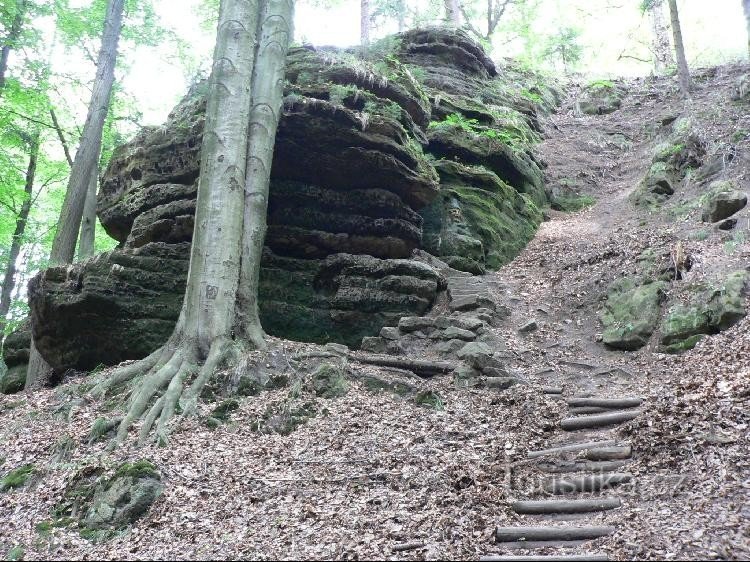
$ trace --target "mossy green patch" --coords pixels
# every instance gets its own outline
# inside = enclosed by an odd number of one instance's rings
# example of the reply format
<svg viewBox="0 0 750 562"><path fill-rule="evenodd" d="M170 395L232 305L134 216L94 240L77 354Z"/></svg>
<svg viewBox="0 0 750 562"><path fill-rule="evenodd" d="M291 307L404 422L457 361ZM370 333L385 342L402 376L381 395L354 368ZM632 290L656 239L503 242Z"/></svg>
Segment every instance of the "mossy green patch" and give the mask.
<svg viewBox="0 0 750 562"><path fill-rule="evenodd" d="M160 479L160 476L155 465L153 465L149 460L139 460L132 463L124 463L118 467L112 479L113 480L122 477L129 477L134 479L147 478L151 478Z"/></svg>
<svg viewBox="0 0 750 562"><path fill-rule="evenodd" d="M421 406L440 411L445 410L445 404L443 398L436 392L429 390L424 390L418 392L414 398L415 403Z"/></svg>
<svg viewBox="0 0 750 562"><path fill-rule="evenodd" d="M551 201L551 207L556 210L566 212L576 212L592 206L596 201L594 197L586 195L567 194L569 195L561 195L557 197L553 197Z"/></svg>
<svg viewBox="0 0 750 562"><path fill-rule="evenodd" d="M602 340L605 345L611 348L623 350L635 350L644 346L658 325L660 310L660 304L663 298L666 284L662 282L645 282L638 278L624 278L616 281L610 286L604 309L601 315L601 319L604 326Z"/></svg>
<svg viewBox="0 0 750 562"><path fill-rule="evenodd" d="M344 396L348 391L349 386L345 376L344 370L340 366L329 363L324 363L316 368L311 377L311 383L312 389L317 396L330 399Z"/></svg>
<svg viewBox="0 0 750 562"><path fill-rule="evenodd" d="M24 560L25 552L24 548L20 546L16 546L11 548L6 555L6 560L11 561L20 561Z"/></svg>
<svg viewBox="0 0 750 562"><path fill-rule="evenodd" d="M34 473L36 469L35 464L27 464L10 471L0 482L0 492L3 492L23 487Z"/></svg>

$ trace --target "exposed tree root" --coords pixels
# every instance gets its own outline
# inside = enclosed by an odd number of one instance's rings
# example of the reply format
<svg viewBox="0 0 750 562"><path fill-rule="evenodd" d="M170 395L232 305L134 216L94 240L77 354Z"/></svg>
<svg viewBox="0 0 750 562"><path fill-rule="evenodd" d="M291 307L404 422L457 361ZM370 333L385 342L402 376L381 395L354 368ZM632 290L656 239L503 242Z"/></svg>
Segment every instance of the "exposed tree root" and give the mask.
<svg viewBox="0 0 750 562"><path fill-rule="evenodd" d="M137 445L143 445L153 438L162 446L168 442L169 426L179 403L183 417L194 415L197 409L197 401L205 385L220 366L229 359L236 359L236 353L240 347L227 338L220 338L213 343L202 365L195 341L186 340L176 345L169 343L146 358L117 370L106 380L100 381L91 392L100 397L113 387L131 381L141 376L130 402L125 416L120 423L115 437L109 447L110 451L126 440L130 429L137 421L142 420Z"/></svg>

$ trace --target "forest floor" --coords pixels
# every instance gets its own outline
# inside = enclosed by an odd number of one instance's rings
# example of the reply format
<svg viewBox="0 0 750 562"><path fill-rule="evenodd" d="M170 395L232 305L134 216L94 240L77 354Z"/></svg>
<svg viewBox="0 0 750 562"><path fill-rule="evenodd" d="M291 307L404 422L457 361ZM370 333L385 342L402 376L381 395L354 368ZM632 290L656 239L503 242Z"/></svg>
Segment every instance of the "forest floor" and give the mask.
<svg viewBox="0 0 750 562"><path fill-rule="evenodd" d="M661 121L684 112L692 114L706 139L715 145L746 130L722 176L750 186L750 118L729 102L731 88L744 67L721 67L697 73L694 101L685 106L672 79L630 81L621 109L607 116L579 116L575 110L576 90L551 119L548 137L541 146L550 184L571 178L598 202L580 213L551 213L533 241L511 264L487 276L499 301L512 309L511 318L493 328L495 338L504 340L510 367L533 383L503 391L457 388L450 377L436 377L420 384L442 396L440 408L426 408L392 394L368 392L356 378L346 396L330 400L317 399L320 414L286 436L253 432L250 423L289 397L286 388L243 399L228 423L211 430L197 419L182 420L167 448L126 446L107 454L104 443L87 444L90 426L107 405L87 399L71 411L69 397L76 381L29 396L0 398L0 466L3 471L33 461L38 473L25 488L0 495L0 554L21 545L27 559L190 559L221 558L294 559L470 559L499 550L491 539L495 526L523 524L509 504L537 474L523 463L528 451L562 442L563 403L540 393L540 386L561 386L566 393L645 397L644 413L631 422L600 434L631 441L633 483L619 492L623 507L585 520L617 527L614 535L587 544L580 550L607 554L612 559L750 559L750 318L718 335L705 338L694 349L678 356L661 354L654 343L636 352L610 352L597 342L601 326L597 316L610 281L632 272L646 247L667 259L681 239L695 264L684 280L749 266L749 244L713 230L697 238L690 233L706 228L694 214L647 213L633 206L628 197L645 175ZM149 459L160 469L166 490L145 518L107 540L91 543L71 527L44 527L71 476L86 465L114 467L122 460ZM277 360L317 346L275 341ZM78 445L62 461L57 452L62 436ZM539 329L524 335L517 329L533 318ZM382 369L351 364L360 373Z"/></svg>

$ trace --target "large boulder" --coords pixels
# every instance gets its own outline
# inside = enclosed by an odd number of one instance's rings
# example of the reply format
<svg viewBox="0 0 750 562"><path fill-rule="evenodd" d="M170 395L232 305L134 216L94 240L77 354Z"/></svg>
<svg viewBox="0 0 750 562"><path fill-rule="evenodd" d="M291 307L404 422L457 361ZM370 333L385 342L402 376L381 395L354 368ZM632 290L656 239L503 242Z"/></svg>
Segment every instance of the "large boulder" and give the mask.
<svg viewBox="0 0 750 562"><path fill-rule="evenodd" d="M604 328L601 341L608 347L620 350L636 350L644 346L658 326L660 314L660 305L663 298L666 284L662 282L645 282L636 278L623 278L613 283L610 287L601 317Z"/></svg>
<svg viewBox="0 0 750 562"><path fill-rule="evenodd" d="M747 205L747 194L737 190L730 189L725 191L720 191L712 194L707 200L703 210L702 219L705 222L716 223L733 215L742 209Z"/></svg>
<svg viewBox="0 0 750 562"><path fill-rule="evenodd" d="M414 259L414 252L422 247L444 257L450 265L475 272L505 264L523 247L542 219L538 206L545 202L541 168L532 151L544 113L554 104L554 95L538 86L539 78L506 68L507 83L481 48L462 31L436 28L402 33L372 48L385 50L370 63L359 60L353 52L305 47L291 49L288 56L283 107L274 154L268 211L268 227L260 281L260 318L269 334L297 340L354 344L405 317L427 313L445 284L437 270ZM39 274L29 286L33 333L39 351L56 370L85 369L144 356L164 342L172 330L182 302L193 229L206 98L206 83L195 85L161 127L143 128L132 141L116 149L103 177L98 200L98 215L105 230L120 243L118 249L73 266L52 268ZM449 125L454 113L472 122L469 131Z"/></svg>
<svg viewBox="0 0 750 562"><path fill-rule="evenodd" d="M745 300L746 290L750 276L747 271L741 270L729 274L726 278L703 284L695 284L688 287L689 298L685 304L676 305L669 310L663 322L661 341L666 352L678 352L690 349L706 335L720 332L734 325L746 315Z"/></svg>

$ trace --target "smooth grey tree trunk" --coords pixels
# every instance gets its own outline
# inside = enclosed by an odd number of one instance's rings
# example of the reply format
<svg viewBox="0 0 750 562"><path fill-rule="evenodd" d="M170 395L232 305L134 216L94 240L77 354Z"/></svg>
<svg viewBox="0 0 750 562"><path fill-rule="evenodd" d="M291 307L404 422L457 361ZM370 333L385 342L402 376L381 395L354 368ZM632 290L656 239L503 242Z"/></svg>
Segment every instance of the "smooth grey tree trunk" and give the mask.
<svg viewBox="0 0 750 562"><path fill-rule="evenodd" d="M677 4L677 0L668 0L674 44L678 67L678 75L681 91L684 97L690 97L691 81L689 68L687 62L681 29Z"/></svg>
<svg viewBox="0 0 750 562"><path fill-rule="evenodd" d="M654 71L657 76L664 75L670 68L674 66L675 62L670 41L668 28L664 16L664 2L661 0L654 1L649 10L649 15L651 19L652 29L653 34L652 41L652 48L654 56Z"/></svg>
<svg viewBox="0 0 750 562"><path fill-rule="evenodd" d="M293 0L226 0L222 0L212 75L209 88L194 232L186 291L180 316L172 336L164 347L145 359L116 371L108 380L100 382L92 392L101 396L109 388L148 371L133 397L127 414L121 422L112 447L124 441L133 422L143 418L138 442L144 443L155 422L157 442L166 443L167 425L179 402L185 416L194 413L199 394L218 366L227 359L237 359L239 353L251 345L264 346L263 333L257 314L257 281L266 227L266 212L271 161L281 107L284 64L291 36Z"/></svg>
<svg viewBox="0 0 750 562"><path fill-rule="evenodd" d="M750 0L743 0L743 7L745 14L747 31L748 39L748 56L750 59Z"/></svg>
<svg viewBox="0 0 750 562"><path fill-rule="evenodd" d="M445 14L445 19L446 25L453 27L459 27L461 23L460 18L460 9L459 0L444 0Z"/></svg>
<svg viewBox="0 0 750 562"><path fill-rule="evenodd" d="M114 75L125 0L109 0L105 19L101 45L97 62L97 70L90 103L79 146L73 164L50 255L50 263L54 265L67 264L73 261L91 175L96 168L101 148L103 127L109 106L114 79ZM29 366L26 382L26 390L35 387L42 370L48 370L41 366L44 362L32 341Z"/></svg>
<svg viewBox="0 0 750 562"><path fill-rule="evenodd" d="M13 22L7 37L6 37L0 50L0 89L4 88L6 80L6 74L11 50L15 47L16 43L20 37L26 12L26 0L16 0L16 10Z"/></svg>
<svg viewBox="0 0 750 562"><path fill-rule="evenodd" d="M248 146L243 231L243 249L238 308L238 332L256 347L265 347L264 335L258 312L258 295L260 266L267 226L267 213L271 167L276 135L282 107L284 77L287 49L292 36L293 0L268 0L265 8L252 84L252 105ZM276 14L271 19L267 14Z"/></svg>
<svg viewBox="0 0 750 562"><path fill-rule="evenodd" d="M33 200L33 189L36 173L39 149L39 134L37 133L32 140L30 148L29 163L26 171L24 193L25 198L17 218L6 267L3 279L2 291L0 293L0 339L4 330L7 316L10 308L17 270L16 265L22 244Z"/></svg>
<svg viewBox="0 0 750 562"><path fill-rule="evenodd" d="M360 40L363 56L366 56L370 42L370 0L360 0Z"/></svg>
<svg viewBox="0 0 750 562"><path fill-rule="evenodd" d="M93 256L95 252L95 239L97 198L98 178L98 170L95 168L91 175L83 212L78 247L78 259L83 260Z"/></svg>

